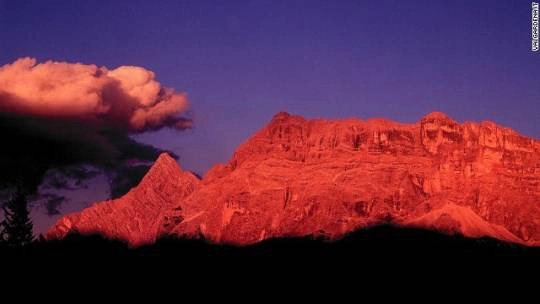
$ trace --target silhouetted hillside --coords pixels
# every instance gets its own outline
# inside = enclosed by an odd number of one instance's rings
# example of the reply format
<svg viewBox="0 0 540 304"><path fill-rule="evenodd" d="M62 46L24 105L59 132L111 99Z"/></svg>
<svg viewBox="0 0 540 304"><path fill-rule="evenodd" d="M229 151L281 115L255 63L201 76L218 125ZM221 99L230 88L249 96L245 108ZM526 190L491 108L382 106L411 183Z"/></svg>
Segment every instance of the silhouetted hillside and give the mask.
<svg viewBox="0 0 540 304"><path fill-rule="evenodd" d="M267 240L254 245L243 247L210 244L203 240L195 240L171 238L160 239L154 244L131 249L123 242L107 240L98 235L89 236L71 235L62 240L40 241L21 249L12 249L4 247L0 250L4 256L14 254L22 258L47 259L59 262L70 260L79 260L116 259L120 258L165 260L170 259L189 259L201 262L213 262L228 261L232 259L243 260L264 258L272 262L302 260L333 259L337 261L343 261L361 258L388 258L392 257L433 259L447 257L473 258L506 256L513 257L524 257L532 256L540 258L540 248L525 247L488 238L472 239L459 236L450 236L431 231L407 228L397 228L390 226L380 226L369 229L365 229L352 233L337 241L328 241L323 239L303 238L288 238Z"/></svg>
<svg viewBox="0 0 540 304"><path fill-rule="evenodd" d="M131 249L124 243L106 240L99 236L81 236L71 235L61 241L39 242L20 250L1 248L2 273L18 276L32 272L35 282L58 287L68 285L93 286L99 290L109 288L116 289L127 282L138 283L145 291L150 285L164 293L171 292L192 286L205 290L215 286L226 288L249 288L244 286L255 286L263 290L294 290L298 293L311 291L312 297L317 290L305 289L320 285L326 290L339 290L347 286L349 291L366 292L364 282L374 286L413 286L425 291L428 285L446 286L459 282L460 289L464 287L478 291L478 284L490 285L492 281L505 282L527 281L528 276L537 272L540 259L540 250L506 243L490 239L470 239L443 235L428 231L383 226L356 232L334 242L307 238L269 240L249 247L239 247L209 244L201 240L162 239L153 245Z"/></svg>

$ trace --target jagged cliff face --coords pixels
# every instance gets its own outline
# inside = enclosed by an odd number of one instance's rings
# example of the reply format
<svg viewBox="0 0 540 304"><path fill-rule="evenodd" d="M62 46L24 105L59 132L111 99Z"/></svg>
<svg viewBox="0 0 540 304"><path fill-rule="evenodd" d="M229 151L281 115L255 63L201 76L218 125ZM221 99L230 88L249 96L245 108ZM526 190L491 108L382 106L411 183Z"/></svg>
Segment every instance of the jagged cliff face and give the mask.
<svg viewBox="0 0 540 304"><path fill-rule="evenodd" d="M152 241L158 236L169 234L191 237L203 237L216 243L250 244L267 238L311 235L337 238L353 230L383 223L426 228L473 237L487 236L528 245L540 245L540 143L489 122L459 124L442 113L431 113L415 124L402 124L380 119L367 120L310 120L280 112L269 124L240 146L228 164L214 166L200 182L193 175L181 171L167 155L161 156L142 183L121 199L97 204L77 214L64 217L49 231L48 237L61 237L72 230L84 233L100 232L110 237L125 240L134 245Z"/></svg>
<svg viewBox="0 0 540 304"><path fill-rule="evenodd" d="M138 186L132 189L125 195L118 199L97 203L79 213L72 214L62 217L47 234L47 238L61 238L71 231L83 234L101 234L111 239L125 240L134 246L146 244L154 242L163 223L165 213L178 207L177 202L181 201L197 189L199 182L198 178L191 173L182 171L174 159L163 153L157 160ZM172 218L173 224L180 220Z"/></svg>

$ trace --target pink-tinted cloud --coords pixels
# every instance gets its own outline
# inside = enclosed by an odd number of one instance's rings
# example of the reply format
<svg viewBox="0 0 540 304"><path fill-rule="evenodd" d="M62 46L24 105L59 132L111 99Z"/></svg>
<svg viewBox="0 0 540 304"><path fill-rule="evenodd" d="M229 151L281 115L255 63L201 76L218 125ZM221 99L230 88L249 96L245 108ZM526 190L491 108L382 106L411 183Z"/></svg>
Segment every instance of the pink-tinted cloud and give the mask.
<svg viewBox="0 0 540 304"><path fill-rule="evenodd" d="M151 129L158 129L165 126L182 129L190 126L190 121L180 117L188 108L188 102L185 94L163 87L156 81L154 72L135 66L122 66L112 70L94 65L49 61L42 63L37 63L35 58L20 58L12 63L0 67L0 112L34 116L104 121L134 132L139 132Z"/></svg>

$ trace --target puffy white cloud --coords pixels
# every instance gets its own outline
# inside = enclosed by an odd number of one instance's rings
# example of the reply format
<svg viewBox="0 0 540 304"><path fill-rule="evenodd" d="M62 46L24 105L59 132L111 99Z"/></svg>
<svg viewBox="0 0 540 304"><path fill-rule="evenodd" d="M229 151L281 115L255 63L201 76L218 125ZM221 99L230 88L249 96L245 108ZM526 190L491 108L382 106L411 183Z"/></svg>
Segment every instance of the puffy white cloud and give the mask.
<svg viewBox="0 0 540 304"><path fill-rule="evenodd" d="M131 66L122 66L112 70L94 65L49 61L38 64L34 58L22 58L0 67L0 111L33 116L58 117L89 120L96 119L117 125L136 132L168 126L181 129L189 127L190 121L180 117L188 108L188 102L185 94L176 92L172 89L163 87L155 79L155 73L141 67Z"/></svg>

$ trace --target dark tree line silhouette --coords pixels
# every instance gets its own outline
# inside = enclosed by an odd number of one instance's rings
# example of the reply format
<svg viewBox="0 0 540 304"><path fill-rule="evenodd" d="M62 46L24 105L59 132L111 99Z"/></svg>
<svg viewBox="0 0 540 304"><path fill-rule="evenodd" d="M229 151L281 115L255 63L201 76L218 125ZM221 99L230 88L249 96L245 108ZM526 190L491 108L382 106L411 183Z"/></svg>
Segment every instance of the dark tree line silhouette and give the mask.
<svg viewBox="0 0 540 304"><path fill-rule="evenodd" d="M2 205L4 216L4 220L0 224L0 240L4 245L16 247L24 246L32 243L34 239L33 232L33 225L30 216L26 194L24 187L17 185L11 195L10 199Z"/></svg>

